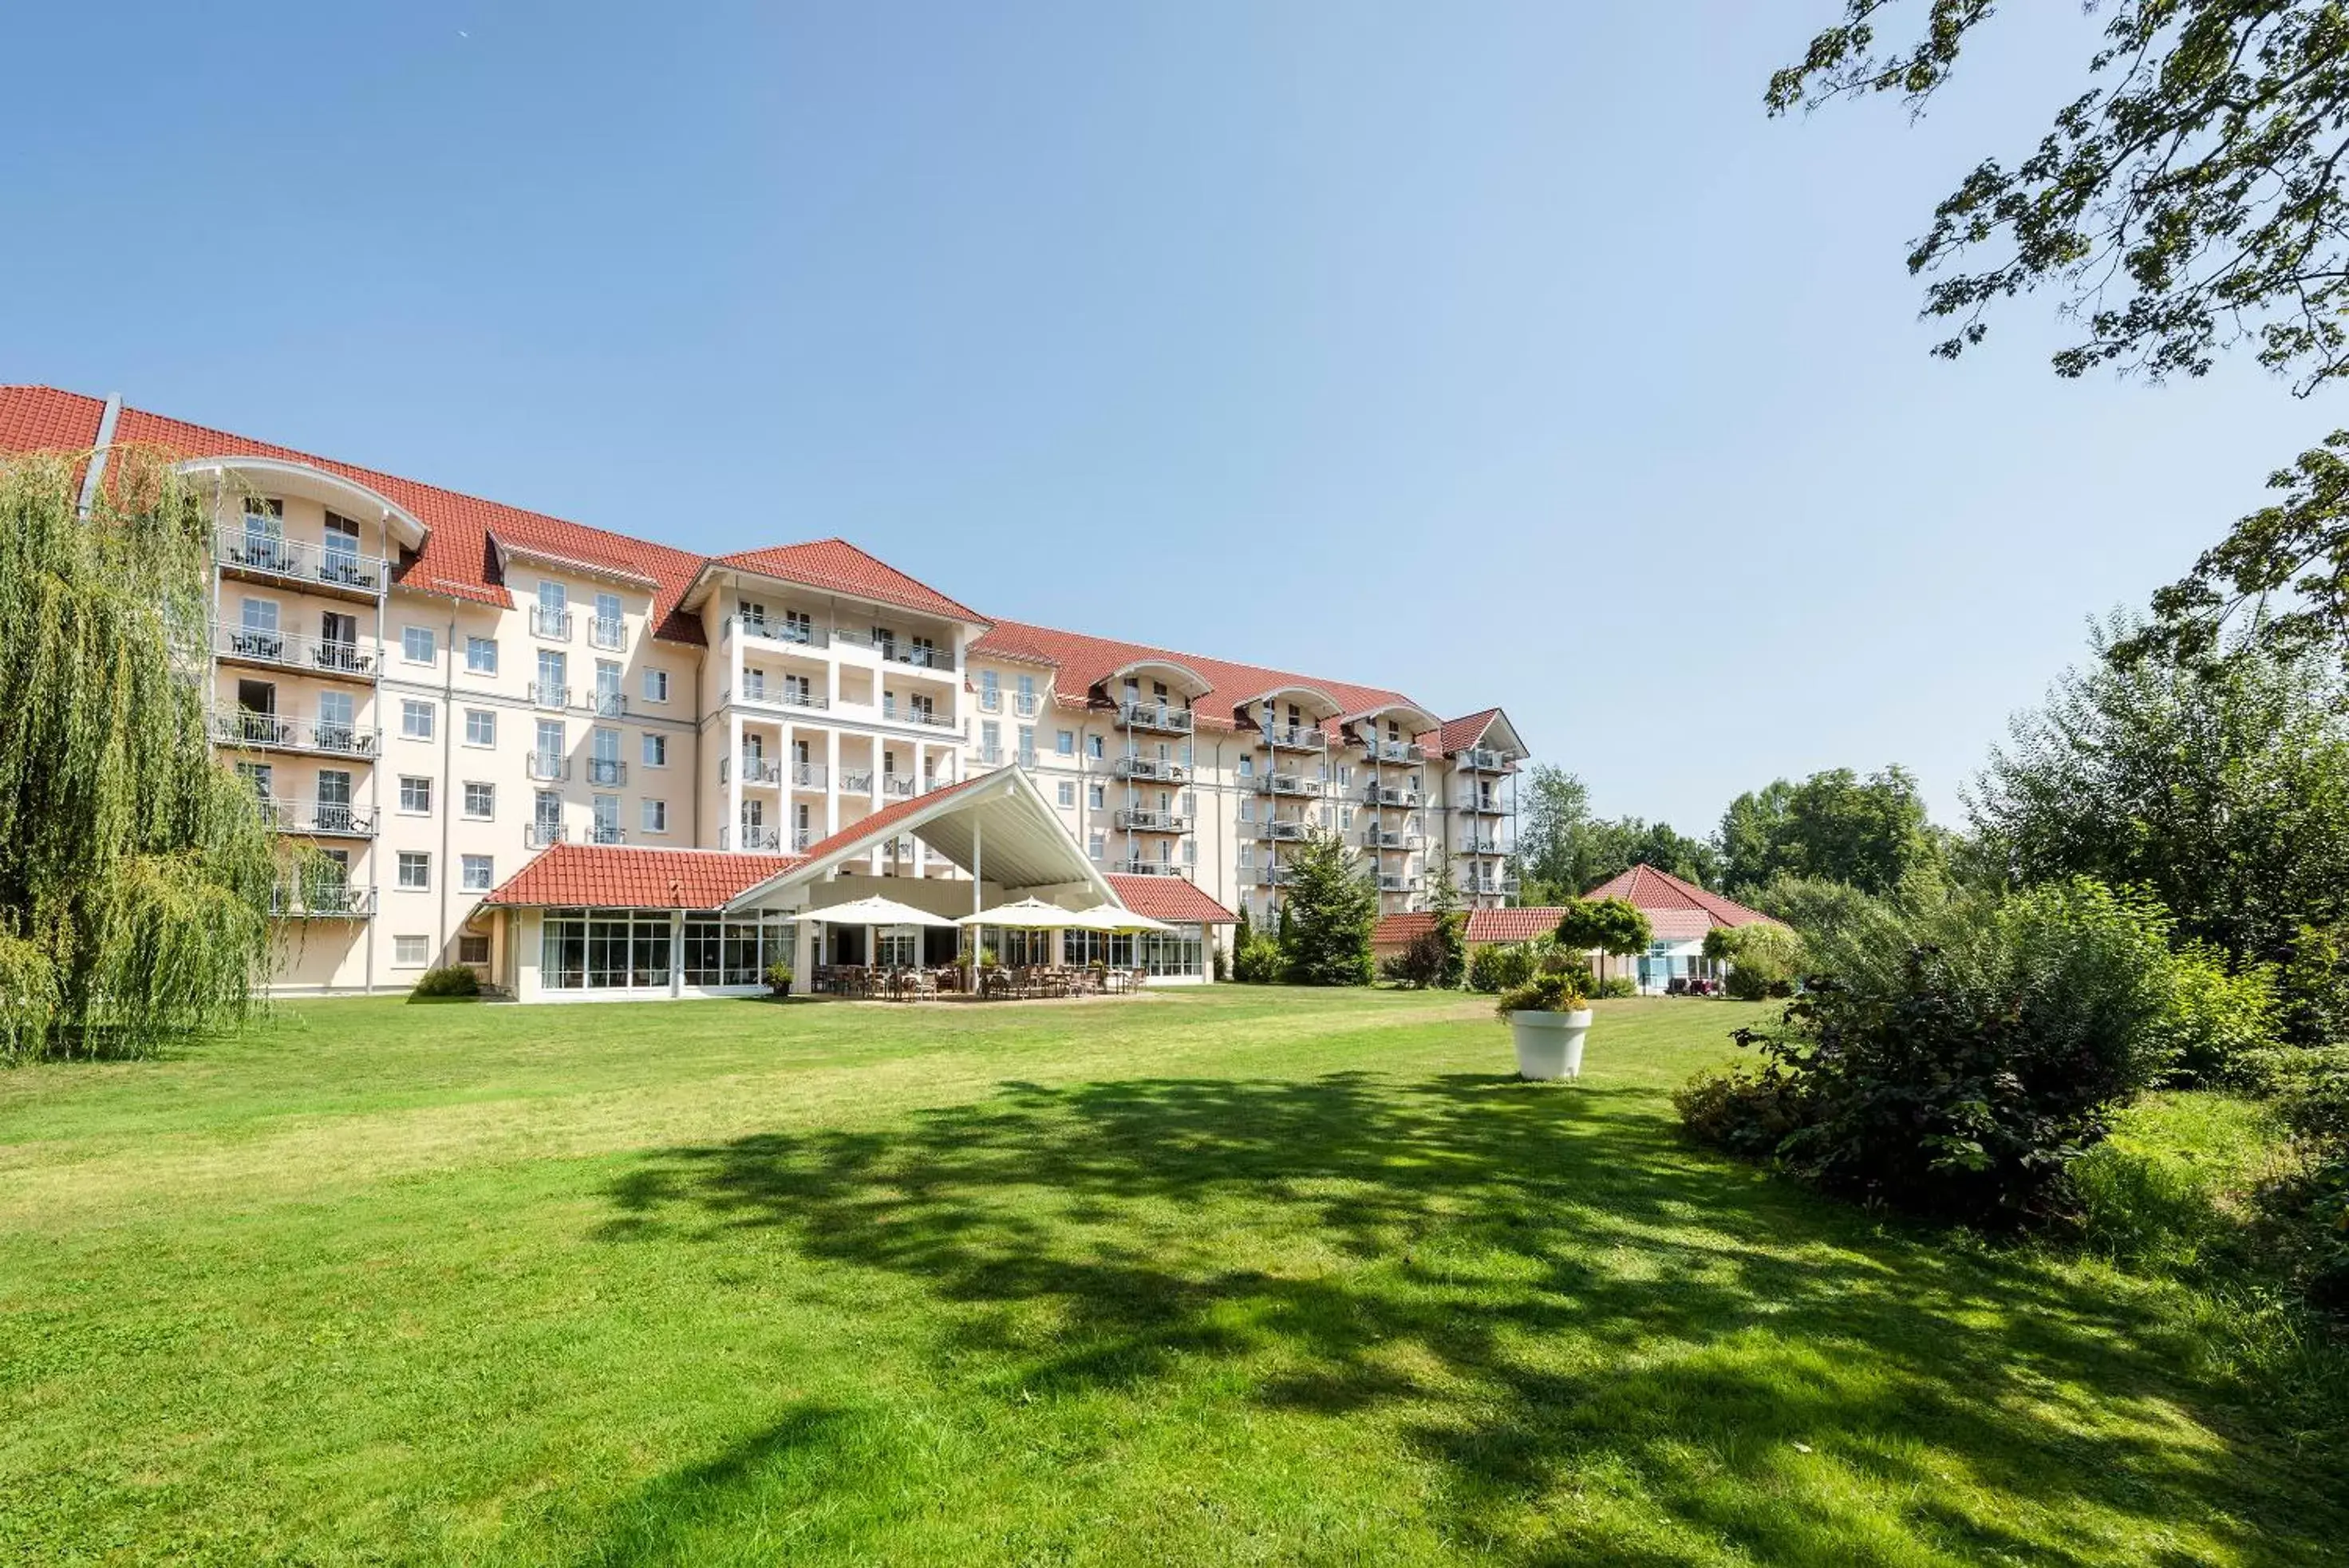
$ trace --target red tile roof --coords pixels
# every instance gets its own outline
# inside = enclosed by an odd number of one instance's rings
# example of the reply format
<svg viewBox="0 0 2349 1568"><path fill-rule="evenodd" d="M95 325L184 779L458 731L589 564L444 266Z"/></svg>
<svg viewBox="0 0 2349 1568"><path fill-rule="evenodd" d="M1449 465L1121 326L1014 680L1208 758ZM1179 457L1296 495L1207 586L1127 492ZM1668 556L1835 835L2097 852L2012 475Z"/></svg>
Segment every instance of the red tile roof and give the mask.
<svg viewBox="0 0 2349 1568"><path fill-rule="evenodd" d="M105 401L44 386L0 386L0 452L86 452L95 445Z"/></svg>
<svg viewBox="0 0 2349 1568"><path fill-rule="evenodd" d="M1642 863L1588 891L1586 899L1622 898L1647 913L1657 936L1672 940L1691 940L1702 937L1710 929L1770 921L1770 918L1724 897Z"/></svg>
<svg viewBox="0 0 2349 1568"><path fill-rule="evenodd" d="M993 772L975 774L956 784L893 803L879 811L872 813L812 845L798 859L815 860L856 841L883 831L925 807L997 776Z"/></svg>
<svg viewBox="0 0 2349 1568"><path fill-rule="evenodd" d="M1373 927L1371 941L1374 948L1402 947L1433 928L1434 915L1431 912L1403 912L1382 915Z"/></svg>
<svg viewBox="0 0 2349 1568"><path fill-rule="evenodd" d="M1209 924L1236 924L1237 916L1185 877L1109 874L1105 878L1124 907L1134 913L1163 921Z"/></svg>
<svg viewBox="0 0 2349 1568"><path fill-rule="evenodd" d="M1278 687L1303 686L1327 692L1348 714L1396 702L1419 707L1400 692L1024 623L999 621L973 646L974 656L991 656L1056 667L1056 695L1064 702L1081 706L1090 689L1134 661L1153 659L1181 665L1209 683L1210 691L1192 700L1198 726L1229 731L1238 727L1233 716L1234 706Z"/></svg>
<svg viewBox="0 0 2349 1568"><path fill-rule="evenodd" d="M880 560L843 539L833 538L741 552L716 557L711 564L749 571L810 587L880 601L954 620L987 624L985 617Z"/></svg>
<svg viewBox="0 0 2349 1568"><path fill-rule="evenodd" d="M1444 721L1438 731L1416 738L1423 748L1447 755L1475 746L1501 710L1497 706L1459 718Z"/></svg>
<svg viewBox="0 0 2349 1568"><path fill-rule="evenodd" d="M485 905L658 909L700 910L718 909L737 895L800 862L800 857L715 851L574 845L564 843L546 848L483 899Z"/></svg>
<svg viewBox="0 0 2349 1568"><path fill-rule="evenodd" d="M1563 909L1542 907L1516 907L1500 909L1481 909L1470 912L1466 938L1473 944L1504 943L1526 941L1555 930L1564 912Z"/></svg>

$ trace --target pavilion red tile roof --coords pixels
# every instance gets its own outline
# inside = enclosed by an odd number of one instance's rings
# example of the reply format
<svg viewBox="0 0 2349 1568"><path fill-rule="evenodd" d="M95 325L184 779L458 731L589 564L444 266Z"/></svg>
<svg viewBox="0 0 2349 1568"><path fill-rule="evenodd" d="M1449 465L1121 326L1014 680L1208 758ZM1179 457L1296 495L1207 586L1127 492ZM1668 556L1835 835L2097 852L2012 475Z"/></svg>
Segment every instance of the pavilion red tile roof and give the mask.
<svg viewBox="0 0 2349 1568"><path fill-rule="evenodd" d="M1771 918L1727 898L1642 863L1588 891L1586 899L1621 898L1646 912L1658 937L1681 940L1699 939L1713 927L1733 927L1759 922L1776 923Z"/></svg>
<svg viewBox="0 0 2349 1568"><path fill-rule="evenodd" d="M1433 928L1435 916L1431 912L1400 912L1382 915L1373 926L1371 941L1374 948L1404 946Z"/></svg>
<svg viewBox="0 0 2349 1568"><path fill-rule="evenodd" d="M812 845L798 859L813 861L857 841L885 831L923 808L998 776L993 771L972 775L957 783L904 799L870 814Z"/></svg>
<svg viewBox="0 0 2349 1568"><path fill-rule="evenodd" d="M737 568L810 587L895 605L945 618L985 625L988 620L977 612L839 537L746 551L715 557L710 565Z"/></svg>
<svg viewBox="0 0 2349 1568"><path fill-rule="evenodd" d="M798 864L801 857L709 850L647 848L564 844L551 846L486 897L482 903L496 906L615 908L703 910L719 909L739 894Z"/></svg>
<svg viewBox="0 0 2349 1568"><path fill-rule="evenodd" d="M1497 706L1458 718L1444 721L1438 731L1416 738L1424 749L1446 755L1475 746L1501 711Z"/></svg>
<svg viewBox="0 0 2349 1568"><path fill-rule="evenodd" d="M1121 901L1130 911L1162 921L1208 924L1236 924L1237 916L1185 877L1110 874L1105 878Z"/></svg>
<svg viewBox="0 0 2349 1568"><path fill-rule="evenodd" d="M1513 907L1476 909L1470 913L1465 938L1472 944L1511 943L1529 940L1555 930L1565 911L1557 907Z"/></svg>
<svg viewBox="0 0 2349 1568"><path fill-rule="evenodd" d="M1197 726L1231 732L1238 727L1233 712L1237 705L1282 687L1306 687L1329 694L1345 714L1393 704L1422 707L1401 692L1030 624L999 620L973 646L973 655L1042 664L1057 669L1056 695L1066 705L1083 706L1090 689L1125 667L1146 659L1178 665L1198 675L1211 689L1192 700Z"/></svg>

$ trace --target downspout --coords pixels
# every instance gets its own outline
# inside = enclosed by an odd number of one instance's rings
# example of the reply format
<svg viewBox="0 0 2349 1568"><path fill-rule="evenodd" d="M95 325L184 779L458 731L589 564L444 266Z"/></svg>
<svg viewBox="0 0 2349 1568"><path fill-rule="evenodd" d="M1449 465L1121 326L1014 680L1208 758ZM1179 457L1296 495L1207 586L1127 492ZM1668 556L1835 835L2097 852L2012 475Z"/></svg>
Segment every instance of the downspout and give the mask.
<svg viewBox="0 0 2349 1568"><path fill-rule="evenodd" d="M86 472L78 501L78 514L86 519L90 514L99 494L103 476L121 410L121 400L119 394L110 394L105 402L95 438L93 453Z"/></svg>

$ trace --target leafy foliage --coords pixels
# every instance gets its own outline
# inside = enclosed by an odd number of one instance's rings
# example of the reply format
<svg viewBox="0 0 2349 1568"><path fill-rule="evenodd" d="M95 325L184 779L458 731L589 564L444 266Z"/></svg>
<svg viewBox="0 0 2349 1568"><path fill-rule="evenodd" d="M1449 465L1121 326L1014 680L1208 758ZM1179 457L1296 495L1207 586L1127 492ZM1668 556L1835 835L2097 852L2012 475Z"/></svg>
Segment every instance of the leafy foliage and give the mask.
<svg viewBox="0 0 2349 1568"><path fill-rule="evenodd" d="M1825 771L1796 784L1782 779L1737 797L1724 814L1717 836L1726 886L1734 892L1755 888L1780 876L1819 877L1880 893L1940 859L1940 847L1929 825L1918 782L1906 769L1892 765L1863 779L1847 768Z"/></svg>
<svg viewBox="0 0 2349 1568"><path fill-rule="evenodd" d="M1719 886L1721 867L1713 846L1681 835L1665 823L1649 823L1638 817L1601 819L1590 812L1588 789L1578 776L1553 766L1535 764L1523 780L1524 810L1516 860L1529 905L1562 904L1643 862L1703 886Z"/></svg>
<svg viewBox="0 0 2349 1568"><path fill-rule="evenodd" d="M1762 921L1741 927L1716 927L1708 932L1702 950L1706 957L1730 965L1723 987L1732 998L1752 1001L1791 996L1807 957L1800 937L1788 928Z"/></svg>
<svg viewBox="0 0 2349 1568"><path fill-rule="evenodd" d="M1610 898L1597 900L1577 899L1567 902L1554 935L1557 947L1576 955L1596 952L1608 957L1624 957L1646 950L1652 940L1652 927L1644 912L1625 899ZM1602 961L1600 974L1603 981L1606 970Z"/></svg>
<svg viewBox="0 0 2349 1568"><path fill-rule="evenodd" d="M1466 983L1470 991L1490 993L1501 992L1523 983L1537 971L1537 953L1528 943L1485 943L1473 949L1468 963Z"/></svg>
<svg viewBox="0 0 2349 1568"><path fill-rule="evenodd" d="M1232 963L1232 978L1238 982L1259 984L1278 983L1285 976L1287 963L1278 938L1271 933L1257 930L1243 903L1236 929Z"/></svg>
<svg viewBox="0 0 2349 1568"><path fill-rule="evenodd" d="M1434 919L1432 934L1437 953L1433 979L1426 983L1444 989L1458 989L1464 983L1467 961L1467 915L1448 857L1437 857L1427 905Z"/></svg>
<svg viewBox="0 0 2349 1568"><path fill-rule="evenodd" d="M2153 376L2205 373L2217 348L2252 337L2262 364L2294 376L2302 391L2349 371L2349 212L2338 179L2344 96L2349 96L2349 21L2331 0L2118 0L2107 7L2104 40L2086 64L2095 84L2061 109L2038 145L2013 165L1985 159L1937 206L1932 224L1908 256L1911 274L1928 276L1925 313L1955 325L1937 351L1951 358L1984 337L1988 307L2015 295L2053 286L2085 336L2054 357L2057 373L2075 377L2105 363ZM1774 114L1848 95L1896 92L1920 103L1950 79L1970 35L1994 14L1992 0L1925 0L1915 41L1879 52L1877 23L1900 0L1845 0L1843 20L1815 36L1803 60L1774 76L1765 100Z"/></svg>
<svg viewBox="0 0 2349 1568"><path fill-rule="evenodd" d="M1363 872L1360 858L1334 831L1317 827L1288 862L1296 876L1281 906L1286 936L1282 945L1287 961L1287 979L1293 983L1314 985L1368 985L1374 976L1371 940L1380 909L1375 885Z"/></svg>
<svg viewBox="0 0 2349 1568"><path fill-rule="evenodd" d="M1505 1021L1515 1012L1568 1012L1580 1011L1588 1004L1583 976L1573 971L1544 970L1501 994L1495 1005L1496 1015Z"/></svg>
<svg viewBox="0 0 2349 1568"><path fill-rule="evenodd" d="M1447 959L1445 945L1440 929L1433 928L1416 933L1401 951L1391 954L1380 963L1381 978L1413 989L1430 989L1442 987Z"/></svg>
<svg viewBox="0 0 2349 1568"><path fill-rule="evenodd" d="M2349 915L2349 727L2341 705L2349 687L2327 662L2238 640L2225 661L2208 667L2150 659L2116 664L2106 657L2133 628L2117 616L2092 630L2093 662L2059 679L2041 709L2017 718L1966 799L1979 860L2012 887L2076 874L2149 888L2175 916L2183 937L2215 945L2236 961L2275 964L2289 958L2301 928Z"/></svg>
<svg viewBox="0 0 2349 1568"><path fill-rule="evenodd" d="M0 1060L49 1052L146 1054L169 1037L243 1018L268 956L270 898L281 877L276 846L247 788L214 759L204 732L201 687L187 672L205 667L207 514L202 500L166 466L126 450L116 453L91 517L79 515L77 465L58 458L36 456L0 469Z"/></svg>
<svg viewBox="0 0 2349 1568"><path fill-rule="evenodd" d="M2189 942L2173 955L2168 1017L2173 1084L2202 1085L2240 1085L2247 1082L2254 1061L2278 1044L2281 1010L2277 971L2271 965L2256 964L2231 971L2224 952Z"/></svg>
<svg viewBox="0 0 2349 1568"><path fill-rule="evenodd" d="M1971 1222L2012 1225L2044 1218L2064 1206L2067 1167L2103 1134L2109 1109L2152 1084L2171 1064L2169 920L2152 901L2080 878L1998 898L1956 892L1926 909L1896 914L1888 907L1832 938L1809 992L1789 1004L1778 1028L1740 1033L1741 1043L1760 1049L1764 1065L1691 1088L1682 1109L1691 1129L1737 1152L1768 1158L1822 1188L1887 1206Z"/></svg>
<svg viewBox="0 0 2349 1568"><path fill-rule="evenodd" d="M478 977L471 968L461 965L446 965L427 970L419 977L411 993L412 997L427 999L458 999L477 997L481 993Z"/></svg>

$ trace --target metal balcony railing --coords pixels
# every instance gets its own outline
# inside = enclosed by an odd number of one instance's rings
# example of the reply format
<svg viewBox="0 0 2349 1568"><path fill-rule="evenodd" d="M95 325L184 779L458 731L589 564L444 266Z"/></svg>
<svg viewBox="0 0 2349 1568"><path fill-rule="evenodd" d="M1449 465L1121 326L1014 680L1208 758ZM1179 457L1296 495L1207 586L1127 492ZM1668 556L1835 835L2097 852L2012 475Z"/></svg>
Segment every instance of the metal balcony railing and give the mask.
<svg viewBox="0 0 2349 1568"><path fill-rule="evenodd" d="M1477 836L1465 838L1457 846L1455 853L1469 856L1497 856L1510 852L1497 837Z"/></svg>
<svg viewBox="0 0 2349 1568"><path fill-rule="evenodd" d="M533 604L529 610L529 628L533 636L554 640L567 641L572 638L573 614L569 609L555 610Z"/></svg>
<svg viewBox="0 0 2349 1568"><path fill-rule="evenodd" d="M1033 772L1039 765L1039 753L1031 748L1021 748L1016 752L1015 758L1018 767Z"/></svg>
<svg viewBox="0 0 2349 1568"><path fill-rule="evenodd" d="M1001 765L1005 756L1005 750L1000 744L981 744L977 749L978 759L982 764L991 767Z"/></svg>
<svg viewBox="0 0 2349 1568"><path fill-rule="evenodd" d="M1265 726L1260 732L1264 744L1271 749L1319 753L1327 752L1328 734L1318 727L1299 725L1283 726Z"/></svg>
<svg viewBox="0 0 2349 1568"><path fill-rule="evenodd" d="M587 782L592 784L616 785L625 784L626 777L626 763L617 758L591 758L587 761Z"/></svg>
<svg viewBox="0 0 2349 1568"><path fill-rule="evenodd" d="M1114 873L1126 875L1161 877L1175 877L1187 875L1190 868L1175 863L1138 857L1110 861L1108 868Z"/></svg>
<svg viewBox="0 0 2349 1568"><path fill-rule="evenodd" d="M978 694L978 708L982 712L992 713L999 712L1003 705L1000 689L982 689Z"/></svg>
<svg viewBox="0 0 2349 1568"><path fill-rule="evenodd" d="M1455 766L1464 771L1485 772L1497 772L1506 770L1510 761L1509 753L1488 748L1470 748L1454 754Z"/></svg>
<svg viewBox="0 0 2349 1568"><path fill-rule="evenodd" d="M720 829L720 849L731 848L738 840L744 852L775 851L779 848L781 836L778 828L746 826L738 831L724 827Z"/></svg>
<svg viewBox="0 0 2349 1568"><path fill-rule="evenodd" d="M884 797L899 799L911 798L916 794L916 781L911 776L885 773L882 777L882 790Z"/></svg>
<svg viewBox="0 0 2349 1568"><path fill-rule="evenodd" d="M784 774L786 782L794 789L820 790L827 788L830 776L828 764L794 761L785 765Z"/></svg>
<svg viewBox="0 0 2349 1568"><path fill-rule="evenodd" d="M325 639L285 631L222 625L215 628L214 649L221 657L280 666L313 673L372 680L377 663L372 650L363 650L357 643Z"/></svg>
<svg viewBox="0 0 2349 1568"><path fill-rule="evenodd" d="M1309 837L1312 830L1310 824L1296 821L1269 820L1254 824L1256 836L1258 840L1278 842L1301 842Z"/></svg>
<svg viewBox="0 0 2349 1568"><path fill-rule="evenodd" d="M626 840L625 830L616 823L599 822L591 825L588 836L590 843L601 846L624 844Z"/></svg>
<svg viewBox="0 0 2349 1568"><path fill-rule="evenodd" d="M1462 795L1459 799L1456 809L1465 814L1495 815L1506 815L1506 807L1498 798L1470 794Z"/></svg>
<svg viewBox="0 0 2349 1568"><path fill-rule="evenodd" d="M1417 743L1397 740L1366 738L1358 742L1366 760L1375 763L1419 763L1424 760L1424 750Z"/></svg>
<svg viewBox="0 0 2349 1568"><path fill-rule="evenodd" d="M560 710L569 706L570 690L566 685L545 684L533 680L527 685L528 699L535 706L543 709Z"/></svg>
<svg viewBox="0 0 2349 1568"><path fill-rule="evenodd" d="M269 914L280 919L366 919L375 914L376 888L328 882L306 888L298 884L280 886L273 889Z"/></svg>
<svg viewBox="0 0 2349 1568"><path fill-rule="evenodd" d="M1039 694L1032 692L1016 692L1013 697L1013 707L1015 714L1019 717L1034 717L1039 711L1040 703Z"/></svg>
<svg viewBox="0 0 2349 1568"><path fill-rule="evenodd" d="M262 534L230 525L216 530L214 545L216 562L226 570L381 597L389 575L385 559L335 546Z"/></svg>
<svg viewBox="0 0 2349 1568"><path fill-rule="evenodd" d="M543 849L565 841L567 837L567 829L563 823L533 820L525 826L525 846L532 849Z"/></svg>
<svg viewBox="0 0 2349 1568"><path fill-rule="evenodd" d="M759 618L732 617L726 620L724 629L729 635L738 630L747 636L810 648L828 647L830 637L826 630L812 625L787 619L772 621Z"/></svg>
<svg viewBox="0 0 2349 1568"><path fill-rule="evenodd" d="M1257 793L1282 796L1307 796L1320 794L1319 784L1299 774L1281 773L1267 773L1256 776Z"/></svg>
<svg viewBox="0 0 2349 1568"><path fill-rule="evenodd" d="M600 649L616 650L622 649L625 643L625 621L618 618L591 617L588 621L588 640L591 647Z"/></svg>
<svg viewBox="0 0 2349 1568"><path fill-rule="evenodd" d="M844 768L841 774L840 787L845 794L870 795L873 788L873 774L870 769L849 770Z"/></svg>
<svg viewBox="0 0 2349 1568"><path fill-rule="evenodd" d="M907 703L901 703L885 699L880 711L884 721L950 730L957 727L953 718L938 715L934 710Z"/></svg>
<svg viewBox="0 0 2349 1568"><path fill-rule="evenodd" d="M212 714L212 732L216 742L233 746L371 758L380 752L380 730L340 722L323 722L297 715L267 714L240 710Z"/></svg>
<svg viewBox="0 0 2349 1568"><path fill-rule="evenodd" d="M1180 733L1191 733L1194 728L1195 715L1188 707L1155 701L1127 701L1119 705L1117 723L1123 727Z"/></svg>
<svg viewBox="0 0 2349 1568"><path fill-rule="evenodd" d="M1374 782L1365 786L1361 795L1365 804L1372 806L1389 808L1417 808L1422 803L1422 794L1417 790L1380 784Z"/></svg>
<svg viewBox="0 0 2349 1568"><path fill-rule="evenodd" d="M1378 873L1376 879L1378 889L1383 893L1403 893L1419 891L1423 886L1423 877L1417 874L1390 873Z"/></svg>
<svg viewBox="0 0 2349 1568"><path fill-rule="evenodd" d="M1179 813L1144 809L1121 809L1115 813L1113 820L1118 829L1124 831L1181 834L1191 831L1190 818Z"/></svg>
<svg viewBox="0 0 2349 1568"><path fill-rule="evenodd" d="M1244 885L1265 887L1278 887L1290 885L1298 879L1297 868L1288 865L1270 865L1240 868L1240 877Z"/></svg>
<svg viewBox="0 0 2349 1568"><path fill-rule="evenodd" d="M1416 850L1423 846L1423 838L1419 833L1373 827L1364 827L1358 839L1363 848L1382 851L1406 851Z"/></svg>
<svg viewBox="0 0 2349 1568"><path fill-rule="evenodd" d="M777 764L762 756L745 754L738 760L733 758L721 758L720 784L730 783L738 770L744 784L776 784L781 775Z"/></svg>
<svg viewBox="0 0 2349 1568"><path fill-rule="evenodd" d="M377 834L376 815L372 810L337 802L302 801L272 797L259 802L264 819L283 832L314 836L371 838Z"/></svg>
<svg viewBox="0 0 2349 1568"><path fill-rule="evenodd" d="M579 705L585 710L600 717L624 717L627 711L627 701L624 694L615 691L598 690L582 693Z"/></svg>
<svg viewBox="0 0 2349 1568"><path fill-rule="evenodd" d="M1184 764L1169 760L1138 756L1123 756L1116 759L1113 767L1114 775L1119 778L1170 783L1185 783L1189 778L1189 769Z"/></svg>
<svg viewBox="0 0 2349 1568"><path fill-rule="evenodd" d="M532 779L543 782L566 781L571 777L571 759L567 756L541 752L533 752L529 754L526 764L527 774Z"/></svg>

